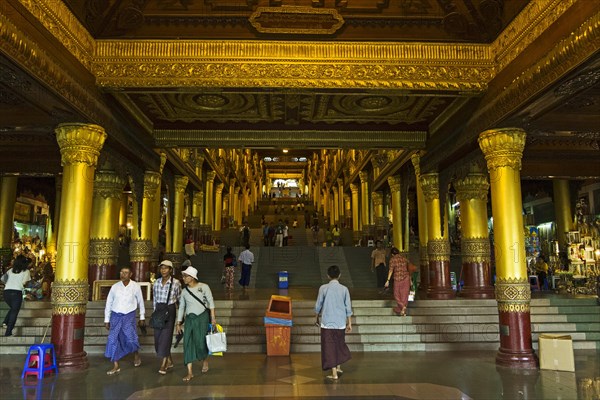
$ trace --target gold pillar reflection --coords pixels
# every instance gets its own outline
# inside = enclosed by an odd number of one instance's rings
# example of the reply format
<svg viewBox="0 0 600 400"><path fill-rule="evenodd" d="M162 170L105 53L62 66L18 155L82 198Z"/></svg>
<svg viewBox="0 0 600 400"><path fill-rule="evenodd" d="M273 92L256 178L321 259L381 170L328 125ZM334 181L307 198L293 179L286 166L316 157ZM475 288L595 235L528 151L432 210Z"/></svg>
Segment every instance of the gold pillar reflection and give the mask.
<svg viewBox="0 0 600 400"><path fill-rule="evenodd" d="M14 226L13 220L14 210L16 202L17 193L17 186L18 178L15 176L2 176L0 179L0 248L10 249L12 240Z"/></svg>
<svg viewBox="0 0 600 400"><path fill-rule="evenodd" d="M240 188L236 185L233 189L233 203L229 205L233 216L234 225L238 225L239 211L240 210L239 203L239 196Z"/></svg>
<svg viewBox="0 0 600 400"><path fill-rule="evenodd" d="M399 176L389 176L388 179L388 183L390 187L391 197L392 212L393 234L393 245L400 250L403 251L402 229L401 194L401 182Z"/></svg>
<svg viewBox="0 0 600 400"><path fill-rule="evenodd" d="M173 222L173 236L172 253L180 253L183 248L183 237L184 203L184 196L188 181L188 176L181 176L177 175L175 178L174 215Z"/></svg>
<svg viewBox="0 0 600 400"><path fill-rule="evenodd" d="M205 224L211 227L212 230L214 216L214 180L216 176L216 171L211 171L207 173L206 183L205 200Z"/></svg>
<svg viewBox="0 0 600 400"><path fill-rule="evenodd" d="M214 231L221 231L222 219L222 213L223 205L222 194L224 186L224 183L220 183L216 186L215 195L215 216Z"/></svg>
<svg viewBox="0 0 600 400"><path fill-rule="evenodd" d="M489 130L479 134L479 144L485 156L490 174L490 179L492 199L492 212L494 219L494 233L496 269L498 277L516 279L525 283L528 279L524 249L525 245L523 229L522 206L520 179L521 158L525 143L525 131L515 128L504 128L506 129Z"/></svg>
<svg viewBox="0 0 600 400"><path fill-rule="evenodd" d="M553 194L556 222L556 234L559 245L560 251L567 251L566 245L567 243L567 236L565 233L573 230L569 185L569 181L565 179L553 179Z"/></svg>
<svg viewBox="0 0 600 400"><path fill-rule="evenodd" d="M359 187L354 184L350 184L351 193L352 193L351 197L352 215L352 225L353 231L356 236L360 230L359 223Z"/></svg>
<svg viewBox="0 0 600 400"><path fill-rule="evenodd" d="M369 216L370 214L369 207L370 200L369 195L369 186L368 179L369 175L366 171L359 172L359 176L361 183L361 219L363 227L370 225Z"/></svg>
<svg viewBox="0 0 600 400"><path fill-rule="evenodd" d="M155 204L157 200L157 189L160 185L161 177L159 172L151 171L146 171L144 175L144 182L142 206L142 211L141 232L140 239L151 240L153 229L159 229L154 226L154 214Z"/></svg>

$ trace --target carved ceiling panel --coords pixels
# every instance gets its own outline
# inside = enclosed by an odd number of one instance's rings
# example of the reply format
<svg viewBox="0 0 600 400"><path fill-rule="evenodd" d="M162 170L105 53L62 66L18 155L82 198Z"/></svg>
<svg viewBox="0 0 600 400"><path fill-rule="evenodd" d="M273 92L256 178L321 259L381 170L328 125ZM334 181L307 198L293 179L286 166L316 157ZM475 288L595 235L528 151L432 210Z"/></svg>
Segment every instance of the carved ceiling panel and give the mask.
<svg viewBox="0 0 600 400"><path fill-rule="evenodd" d="M525 5L528 0L298 0L129 0L125 1L107 0L65 0L66 4L96 38L166 38L291 39L290 34L344 40L405 40L491 42Z"/></svg>

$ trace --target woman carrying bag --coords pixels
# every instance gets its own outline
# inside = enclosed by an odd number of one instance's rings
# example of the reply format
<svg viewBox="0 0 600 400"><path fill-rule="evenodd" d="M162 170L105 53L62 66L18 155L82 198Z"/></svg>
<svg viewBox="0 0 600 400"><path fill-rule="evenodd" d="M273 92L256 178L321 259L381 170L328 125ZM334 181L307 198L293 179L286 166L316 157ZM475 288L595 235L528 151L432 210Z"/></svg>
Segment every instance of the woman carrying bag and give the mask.
<svg viewBox="0 0 600 400"><path fill-rule="evenodd" d="M400 251L394 246L391 250L391 256L389 262L389 269L387 279L384 286L385 288L389 287L390 280L393 274L394 280L394 297L398 305L393 310L397 315L406 316L406 308L407 308L411 282L410 277L411 273L415 271L415 266L406 258L400 255Z"/></svg>
<svg viewBox="0 0 600 400"><path fill-rule="evenodd" d="M189 267L182 272L184 282L187 286L182 292L178 314L176 330L179 335L183 330L184 344L184 363L186 364L188 372L187 376L183 378L183 382L188 382L194 377L192 369L192 363L197 360L203 361L202 373L208 372L208 349L206 340L206 336L209 329L209 323L216 327L216 322L213 297L210 288L204 283L198 282L197 271L195 267ZM185 317L185 329L182 329L184 315Z"/></svg>
<svg viewBox="0 0 600 400"><path fill-rule="evenodd" d="M161 277L154 282L153 289L153 299L154 313L163 320L154 322L159 319L154 314L150 321L154 330L154 339L157 356L162 358L162 362L158 374L165 375L173 366L173 361L171 355L171 346L173 335L176 316L176 305L181 295L181 285L179 281L172 276L173 266L172 262L168 260L163 260L159 265Z"/></svg>

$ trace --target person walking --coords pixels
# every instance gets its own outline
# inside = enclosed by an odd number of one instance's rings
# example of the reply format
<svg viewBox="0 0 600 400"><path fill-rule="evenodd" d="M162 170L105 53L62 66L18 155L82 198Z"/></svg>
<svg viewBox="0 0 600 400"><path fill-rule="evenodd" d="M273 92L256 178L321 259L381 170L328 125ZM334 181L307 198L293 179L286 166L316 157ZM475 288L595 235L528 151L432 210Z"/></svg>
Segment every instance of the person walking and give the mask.
<svg viewBox="0 0 600 400"><path fill-rule="evenodd" d="M136 325L136 310L139 306L140 320L139 325L145 328L145 311L144 302L140 286L135 281L131 280L132 273L129 266L123 266L120 271L120 281L114 284L111 288L106 301L105 312L105 327L109 331L105 354L114 364L113 368L107 372L107 375L113 375L120 372L119 360L130 353L134 353L134 366L137 367L141 365L141 360L138 352L140 348Z"/></svg>
<svg viewBox="0 0 600 400"><path fill-rule="evenodd" d="M232 248L227 246L227 252L224 256L224 270L223 275L225 279L225 290L230 293L233 289L234 277L235 267L237 263L236 256L232 252Z"/></svg>
<svg viewBox="0 0 600 400"><path fill-rule="evenodd" d="M319 289L317 300L315 305L316 319L316 325L321 327L321 354L322 368L324 371L331 370L331 375L326 376L328 379L337 380L342 372L341 365L351 359L350 351L345 341L345 334L352 332L351 314L352 316L352 308L350 295L347 287L339 283L339 279L341 275L338 265L333 265L328 268L327 274L330 280L328 284L322 285Z"/></svg>
<svg viewBox="0 0 600 400"><path fill-rule="evenodd" d="M248 244L245 248L245 250L240 253L238 260L242 267L241 277L239 283L245 290L247 286L249 286L250 282L251 272L252 265L254 261L254 254L249 250L250 246Z"/></svg>
<svg viewBox="0 0 600 400"><path fill-rule="evenodd" d="M198 281L198 272L196 268L189 266L186 270L182 271L183 280L186 287L182 292L177 318L177 323L176 330L178 335L183 332L184 348L184 362L187 367L187 374L183 379L184 382L188 382L194 377L192 365L194 361L198 360L203 362L202 369L202 373L206 373L209 369L208 360L208 348L206 342L206 336L209 329L209 323L216 326L215 307L212 292L207 284Z"/></svg>
<svg viewBox="0 0 600 400"><path fill-rule="evenodd" d="M378 240L376 242L376 249L372 251L371 255L372 263L371 268L371 272L376 271L377 283L377 288L384 288L386 277L387 270L386 265L386 251L383 247L382 241Z"/></svg>
<svg viewBox="0 0 600 400"><path fill-rule="evenodd" d="M394 246L391 250L391 254L387 279L384 286L385 288L389 287L390 280L393 274L394 280L394 297L398 305L393 310L397 315L405 316L411 284L409 267L412 265L409 260L401 255L399 250Z"/></svg>
<svg viewBox="0 0 600 400"><path fill-rule="evenodd" d="M159 264L161 278L155 281L153 287L153 308L155 312L159 308L167 307L168 311L167 320L163 329L154 328L154 334L155 350L158 357L162 358L161 366L158 371L159 374L164 375L173 367L173 362L170 351L172 342L177 309L176 306L179 300L181 293L181 283L172 276L173 268L172 262L168 260L164 260Z"/></svg>
<svg viewBox="0 0 600 400"><path fill-rule="evenodd" d="M5 283L4 294L4 299L9 307L9 310L4 319L3 326L6 330L4 336L8 337L13 335L13 331L23 300L23 290L25 286L31 279L29 268L29 259L22 255L18 255L13 262L13 266L3 275L2 279Z"/></svg>

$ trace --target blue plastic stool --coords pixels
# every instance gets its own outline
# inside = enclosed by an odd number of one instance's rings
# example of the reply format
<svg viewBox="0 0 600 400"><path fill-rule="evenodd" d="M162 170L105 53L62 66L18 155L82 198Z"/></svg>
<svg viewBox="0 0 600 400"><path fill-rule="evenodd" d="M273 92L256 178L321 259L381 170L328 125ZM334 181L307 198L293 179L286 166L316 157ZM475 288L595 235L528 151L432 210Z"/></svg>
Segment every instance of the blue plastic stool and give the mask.
<svg viewBox="0 0 600 400"><path fill-rule="evenodd" d="M56 375L58 372L55 352L53 344L35 344L30 347L25 362L21 379L25 378L29 375L35 375L39 379L43 379L46 372L53 371ZM49 350L49 352L51 363L46 362L46 355Z"/></svg>

